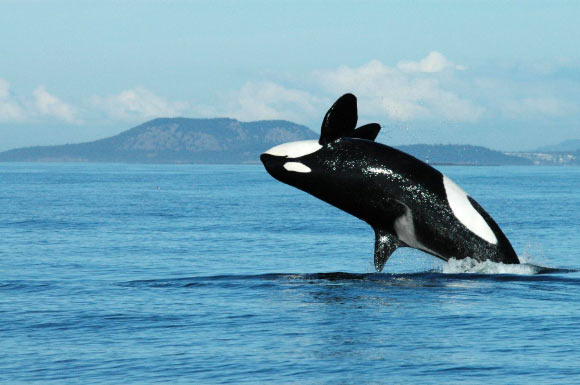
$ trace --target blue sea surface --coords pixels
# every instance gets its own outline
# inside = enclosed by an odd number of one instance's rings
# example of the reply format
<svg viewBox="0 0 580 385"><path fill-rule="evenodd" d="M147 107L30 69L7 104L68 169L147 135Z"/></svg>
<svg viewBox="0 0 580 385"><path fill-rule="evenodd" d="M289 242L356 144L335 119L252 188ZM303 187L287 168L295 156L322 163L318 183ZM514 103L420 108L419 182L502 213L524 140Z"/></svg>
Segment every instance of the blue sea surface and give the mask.
<svg viewBox="0 0 580 385"><path fill-rule="evenodd" d="M379 275L372 267L374 236L370 226L300 191L272 179L261 166L74 164L48 164L0 163L0 384L260 384L456 384L580 384L580 168L518 167L440 167L495 217L526 265L515 267L486 263L444 262L412 249L398 249Z"/></svg>

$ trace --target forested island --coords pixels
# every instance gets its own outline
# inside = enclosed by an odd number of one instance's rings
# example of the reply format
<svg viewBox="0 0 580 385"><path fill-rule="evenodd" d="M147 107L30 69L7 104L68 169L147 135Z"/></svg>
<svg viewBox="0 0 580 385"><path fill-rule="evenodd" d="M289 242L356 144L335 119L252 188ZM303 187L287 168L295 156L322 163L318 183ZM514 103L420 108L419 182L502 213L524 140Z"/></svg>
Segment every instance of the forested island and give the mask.
<svg viewBox="0 0 580 385"><path fill-rule="evenodd" d="M305 126L282 120L270 120L247 122L226 118L204 119L180 118L159 118L147 122L111 137L85 143L19 148L0 153L0 162L100 162L123 163L193 163L210 164L222 163L245 164L258 163L260 154L275 145L291 141L317 139L319 135ZM563 147L553 146L533 152L501 152L478 146L450 144L421 144L396 146L397 148L431 164L478 165L580 165L580 141L567 141L562 144Z"/></svg>

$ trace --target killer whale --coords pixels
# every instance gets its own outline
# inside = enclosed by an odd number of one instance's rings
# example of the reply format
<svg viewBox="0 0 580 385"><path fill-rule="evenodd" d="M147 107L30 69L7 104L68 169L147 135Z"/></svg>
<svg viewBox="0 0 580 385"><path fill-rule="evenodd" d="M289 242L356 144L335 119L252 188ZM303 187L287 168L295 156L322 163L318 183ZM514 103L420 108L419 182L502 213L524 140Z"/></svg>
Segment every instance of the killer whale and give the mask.
<svg viewBox="0 0 580 385"><path fill-rule="evenodd" d="M276 146L263 153L260 158L268 173L276 179L308 193L366 222L375 230L374 267L381 272L390 255L399 247L410 247L418 249L444 260L471 258L480 261L488 260L510 264L518 264L519 260L511 244L498 225L482 207L449 178L434 168L410 155L391 147L374 141L380 130L380 125L373 123L356 128L357 118L357 104L355 95L345 94L334 103L323 118L320 140L292 142Z"/></svg>

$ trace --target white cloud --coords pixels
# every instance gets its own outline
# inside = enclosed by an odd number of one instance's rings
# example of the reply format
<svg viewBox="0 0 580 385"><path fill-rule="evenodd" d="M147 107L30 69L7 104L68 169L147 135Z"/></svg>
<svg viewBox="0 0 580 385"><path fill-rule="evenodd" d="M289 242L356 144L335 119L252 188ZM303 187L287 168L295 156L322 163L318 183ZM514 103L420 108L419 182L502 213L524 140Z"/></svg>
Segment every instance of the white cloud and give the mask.
<svg viewBox="0 0 580 385"><path fill-rule="evenodd" d="M461 70L466 70L467 67L460 65L456 65L450 61L442 54L436 51L432 51L424 58L417 62L413 61L401 61L397 64L397 68L404 72L408 72L435 73L450 69Z"/></svg>
<svg viewBox="0 0 580 385"><path fill-rule="evenodd" d="M522 118L540 115L556 117L566 115L572 113L577 112L578 108L574 104L548 96L546 97L533 98L531 97L526 98L509 100L505 101L502 106L503 112L510 117L517 118Z"/></svg>
<svg viewBox="0 0 580 385"><path fill-rule="evenodd" d="M247 82L234 96L234 105L231 114L238 119L243 120L282 119L304 122L305 118L311 117L320 113L319 108L320 101L316 98L307 92L299 90L286 88L278 84L271 82Z"/></svg>
<svg viewBox="0 0 580 385"><path fill-rule="evenodd" d="M400 61L395 65L387 65L375 59L357 67L342 66L328 70L312 71L310 78L303 80L311 85L305 90L290 84L279 84L277 79L247 82L240 89L225 91L212 100L210 105L197 104L192 101L177 101L166 99L143 87L127 89L117 94L94 97L83 104L71 105L51 93L43 86L37 87L31 94L14 96L8 81L0 78L0 123L9 122L34 123L50 118L73 124L99 120L99 114L116 121L141 122L150 118L183 116L204 117L227 116L242 120L285 119L315 126L321 121L325 111L336 98L346 92L353 92L358 98L360 120L411 122L415 121L446 122L478 122L484 115L489 119L565 118L577 116L580 111L577 72L565 72L566 78L551 77L550 73L529 73L523 75L510 67L507 71L498 65L493 69L486 68L482 78L474 76L475 70L459 73L465 66L455 64L439 52L432 51L425 57L415 61Z"/></svg>
<svg viewBox="0 0 580 385"><path fill-rule="evenodd" d="M59 99L59 98L49 93L44 86L38 86L33 92L35 102L34 105L39 114L53 117L69 123L80 123L80 120L76 116L77 114L75 108Z"/></svg>
<svg viewBox="0 0 580 385"><path fill-rule="evenodd" d="M0 122L21 121L25 119L26 115L23 109L20 105L12 96L10 92L10 86L9 82L4 79L0 78Z"/></svg>
<svg viewBox="0 0 580 385"><path fill-rule="evenodd" d="M445 88L441 83L441 79L434 74L434 69L441 68L441 64L435 64L435 60L428 57L420 62L426 61L425 69L430 66L431 72L420 73L389 67L377 60L372 61L357 68L342 66L335 70L315 72L315 77L326 90L336 94L347 92L354 92L360 100L359 104L361 113L379 117L384 115L393 120L406 121L423 119L444 119L454 121L465 121L470 122L477 121L483 113L483 108Z"/></svg>
<svg viewBox="0 0 580 385"><path fill-rule="evenodd" d="M120 94L107 97L93 97L93 105L102 110L112 118L129 121L147 118L166 117L174 117L182 114L189 109L188 103L178 102L171 102L161 97L142 87L122 91Z"/></svg>
<svg viewBox="0 0 580 385"><path fill-rule="evenodd" d="M485 104L489 106L489 109L495 111L498 118L513 119L519 120L523 119L554 118L572 117L580 112L578 101L580 96L579 87L580 83L573 79L563 81L559 79L555 81L536 75L530 78L526 75L523 79L510 77L499 78L481 78L473 81L472 93L479 93Z"/></svg>

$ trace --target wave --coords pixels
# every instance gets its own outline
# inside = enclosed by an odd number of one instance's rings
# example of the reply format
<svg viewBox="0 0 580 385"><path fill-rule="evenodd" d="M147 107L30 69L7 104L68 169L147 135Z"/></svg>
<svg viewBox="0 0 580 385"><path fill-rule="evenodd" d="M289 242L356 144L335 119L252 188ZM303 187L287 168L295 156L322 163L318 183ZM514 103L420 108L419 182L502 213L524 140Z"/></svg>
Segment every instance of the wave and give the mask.
<svg viewBox="0 0 580 385"><path fill-rule="evenodd" d="M578 269L567 269L543 267L531 264L515 265L506 265L499 263L452 261L441 269L412 273L359 273L337 272L301 273L274 273L251 275L220 275L162 279L138 280L121 283L122 286L163 288L168 287L185 287L189 288L212 285L229 286L272 286L284 283L299 282L333 281L333 282L364 281L382 283L393 283L405 281L415 281L421 286L420 282L440 282L480 280L485 281L502 281L565 282L580 285L580 276L566 276L562 274L580 272Z"/></svg>
<svg viewBox="0 0 580 385"><path fill-rule="evenodd" d="M578 272L579 270L545 267L526 262L519 264L507 264L489 261L479 261L469 258L458 260L452 258L443 265L441 272L445 274L498 274L521 275L549 274Z"/></svg>

